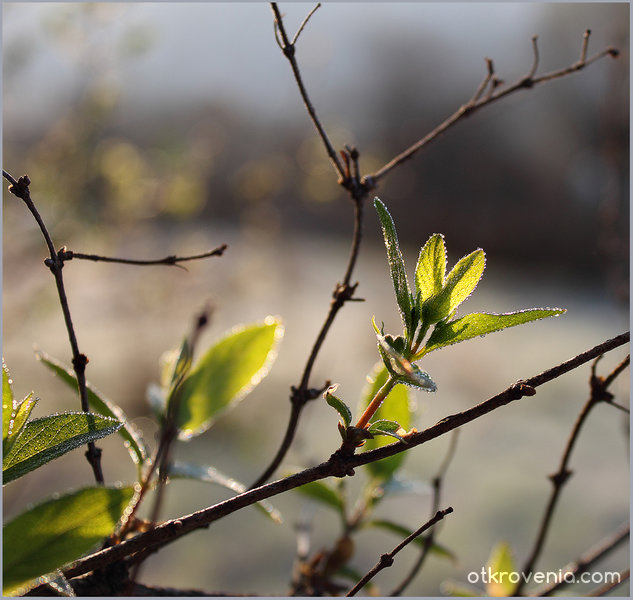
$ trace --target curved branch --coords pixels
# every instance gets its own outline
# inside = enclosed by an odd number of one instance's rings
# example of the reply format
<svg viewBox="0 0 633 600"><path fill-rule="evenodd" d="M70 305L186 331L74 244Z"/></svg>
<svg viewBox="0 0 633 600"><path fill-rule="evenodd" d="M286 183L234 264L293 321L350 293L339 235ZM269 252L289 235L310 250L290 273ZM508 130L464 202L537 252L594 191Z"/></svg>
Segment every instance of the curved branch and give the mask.
<svg viewBox="0 0 633 600"><path fill-rule="evenodd" d="M499 83L493 76L491 59L486 59L488 67L488 74L484 80L483 88L480 87L470 101L463 105L443 122L417 142L398 155L378 170L363 177L364 184L371 188L375 188L379 181L394 169L411 158L421 149L463 118L492 103L522 89L527 89L543 83L569 75L582 69L605 56L618 57L619 51L611 47L589 58L585 58L590 31L586 30L584 34L580 59L575 63L559 70L544 74L538 77L534 77L538 63L538 49L536 43L536 36L532 38L534 56L533 63L527 74L512 84L502 88L495 84ZM481 98L484 89L490 81L493 85L485 98Z"/></svg>
<svg viewBox="0 0 633 600"><path fill-rule="evenodd" d="M410 449L440 436L526 395L533 395L533 388L552 380L605 353L627 343L631 335L627 332L594 347L559 365L521 382L517 382L499 394L467 410L447 417L423 431L409 436L406 442L398 442L356 455L344 456L337 451L325 462L290 476L250 490L217 504L188 515L162 523L151 530L114 546L97 552L78 561L63 573L68 578L78 576L148 548L157 549L173 542L194 530L206 527L211 523L250 505L309 483L332 476L341 477L354 474L354 467L368 464Z"/></svg>
<svg viewBox="0 0 633 600"><path fill-rule="evenodd" d="M595 376L596 365L602 355L596 358L592 367L592 373L590 381L591 391L590 396L580 413L569 437L561 459L559 467L556 473L549 476L553 486L548 503L544 511L535 542L528 558L522 570L523 573L531 573L542 551L553 518L554 512L563 488L572 474L569 465L572 452L581 430L591 411L598 403L611 401L612 396L607 390L608 386L613 382L617 374L621 373L630 360L628 356L606 379ZM515 591L515 595L519 595L526 584L524 578L518 585Z"/></svg>
<svg viewBox="0 0 633 600"><path fill-rule="evenodd" d="M8 172L2 170L3 177L10 182L9 191L23 201L39 226L49 251L50 257L45 260L45 264L50 270L54 277L72 352L72 362L76 377L81 406L81 410L85 413L89 412L89 406L85 374L85 369L88 362L87 356L80 352L78 343L71 315L62 275L63 261L54 247L53 241L41 216L30 195L29 186L31 182L27 174L21 177L16 181ZM101 450L92 442L88 442L85 455L92 469L96 482L101 485L105 484L101 463Z"/></svg>

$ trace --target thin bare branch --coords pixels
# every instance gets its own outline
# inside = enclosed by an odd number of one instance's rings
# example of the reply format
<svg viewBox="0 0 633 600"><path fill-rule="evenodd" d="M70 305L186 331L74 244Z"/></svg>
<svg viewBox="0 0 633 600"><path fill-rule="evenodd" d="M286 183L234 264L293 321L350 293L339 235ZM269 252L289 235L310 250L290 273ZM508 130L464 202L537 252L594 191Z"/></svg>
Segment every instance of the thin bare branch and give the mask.
<svg viewBox="0 0 633 600"><path fill-rule="evenodd" d="M546 538L550 528L556 506L560 497L562 490L572 473L569 468L569 464L572 452L581 430L591 411L598 403L608 401L613 398L607 390L608 385L615 379L614 373L622 373L626 360L617 367L606 379L598 377L595 372L596 365L602 355L599 355L593 363L590 381L591 394L580 413L570 435L563 453L557 472L549 477L553 485L549 500L543 514L535 542L522 570L523 573L531 573L543 549ZM515 594L520 594L525 585L525 580L521 580L517 586Z"/></svg>
<svg viewBox="0 0 633 600"><path fill-rule="evenodd" d="M449 466L455 454L460 429L455 429L452 433L448 450L433 480L433 495L432 512L435 513L439 510L443 480ZM434 542L437 528L433 527L425 540L417 560L406 576L392 591L389 595L391 597L400 596L417 575L419 574L429 554Z"/></svg>
<svg viewBox="0 0 633 600"><path fill-rule="evenodd" d="M606 582L602 585L596 588L587 594L588 597L599 597L607 595L610 592L627 581L630 577L630 569L627 568L619 573L617 577L611 582Z"/></svg>
<svg viewBox="0 0 633 600"><path fill-rule="evenodd" d="M99 255L79 253L64 248L60 251L59 256L63 261L68 261L74 259L90 260L96 262L105 262L143 266L160 265L175 266L183 268L179 263L189 261L197 260L215 256L222 256L224 252L227 248L227 244L223 244L214 249L200 254L180 257L174 255L170 255L161 259L143 260L108 257Z"/></svg>
<svg viewBox="0 0 633 600"><path fill-rule="evenodd" d="M343 456L337 451L325 462L290 476L250 490L217 504L188 515L162 523L152 530L81 559L63 573L67 578L77 576L149 548L157 549L173 542L191 531L205 527L217 520L255 503L315 481L333 476L340 477L353 475L356 467L375 462L425 443L527 395L533 395L533 388L548 382L609 351L626 344L631 338L628 332L604 342L538 375L514 384L499 394L467 410L447 417L423 431L409 436L405 442L398 442L356 455Z"/></svg>
<svg viewBox="0 0 633 600"><path fill-rule="evenodd" d="M63 262L55 248L52 239L40 214L31 197L29 186L31 182L27 175L20 177L17 181L7 172L3 170L3 177L10 182L9 191L22 200L36 221L41 231L49 251L50 257L43 262L49 268L54 277L72 352L72 362L76 377L81 406L81 410L85 413L89 412L89 406L85 374L85 370L89 358L80 351L72 319L62 274ZM101 449L96 446L94 442L88 442L85 456L92 469L96 482L101 485L105 483L101 463Z"/></svg>
<svg viewBox="0 0 633 600"><path fill-rule="evenodd" d="M532 66L530 70L524 79L532 80L538 68L539 61L538 40L538 36L534 35L532 38L533 56L533 61Z"/></svg>
<svg viewBox="0 0 633 600"><path fill-rule="evenodd" d="M610 47L586 60L586 48L588 41L589 32L587 31L584 38L583 45L584 50L581 54L581 60L565 68L542 75L538 77L534 77L538 62L538 50L535 36L532 40L534 55L532 66L528 74L514 83L503 88L495 84L499 80L494 80L490 90L497 90L481 98L476 92L469 102L463 105L443 122L430 132L376 171L363 177L363 183L370 188L376 187L377 183L394 169L414 156L417 152L465 117L490 104L522 89L527 89L571 74L606 56L617 57L619 51Z"/></svg>
<svg viewBox="0 0 633 600"><path fill-rule="evenodd" d="M322 6L320 2L315 5L315 6L308 14L304 20L301 24L292 40L291 45L295 45L300 35L304 29L310 19L316 11Z"/></svg>
<svg viewBox="0 0 633 600"><path fill-rule="evenodd" d="M578 575L586 571L593 565L618 547L630 537L630 527L629 523L623 523L617 530L606 537L584 553L576 560L570 563L559 570L561 575L558 581L553 583L549 583L533 591L530 595L534 597L541 597L548 596L561 589L571 584L574 578L569 578L567 574Z"/></svg>
<svg viewBox="0 0 633 600"><path fill-rule="evenodd" d="M346 597L353 597L359 591L382 570L393 565L394 557L405 547L417 538L425 531L443 519L447 515L453 512L453 507L447 507L446 509L440 510L427 522L415 531L394 548L391 552L381 555L378 563L359 580L357 584L346 594Z"/></svg>
<svg viewBox="0 0 633 600"><path fill-rule="evenodd" d="M272 1L271 6L274 15L276 26L276 31L280 34L277 38L283 53L290 63L294 76L305 106L312 121L319 134L329 156L341 180L345 180L345 173L338 157L326 133L317 116L316 112L305 87L295 56L295 47L294 43L299 33L298 31L294 41L290 42L285 29L282 16L276 3ZM304 22L305 23L309 17L316 9L313 9Z"/></svg>

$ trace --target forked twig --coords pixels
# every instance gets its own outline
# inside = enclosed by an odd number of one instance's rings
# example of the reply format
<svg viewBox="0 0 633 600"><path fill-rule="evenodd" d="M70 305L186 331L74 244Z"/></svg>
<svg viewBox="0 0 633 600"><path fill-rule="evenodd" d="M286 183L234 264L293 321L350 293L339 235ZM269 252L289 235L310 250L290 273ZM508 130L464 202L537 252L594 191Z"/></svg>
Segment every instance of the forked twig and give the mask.
<svg viewBox="0 0 633 600"><path fill-rule="evenodd" d="M622 373L625 365L629 364L629 356L606 378L598 377L595 372L597 363L602 355L598 355L592 366L590 382L591 394L578 417L567 442L557 472L549 476L553 486L550 497L545 509L534 545L522 570L523 573L531 573L542 551L552 520L556 506L564 486L572 474L569 465L572 452L581 430L592 409L600 402L607 402L612 399L612 395L607 391L609 384L613 382L618 373ZM515 594L520 594L525 585L524 579L518 583Z"/></svg>
<svg viewBox="0 0 633 600"><path fill-rule="evenodd" d="M535 75L539 60L536 35L532 39L534 57L532 65L527 74L512 84L502 88L494 85L490 87L491 93L482 98L479 88L470 101L463 105L443 122L430 132L376 171L363 177L363 183L372 188L391 171L414 156L421 149L466 116L472 114L478 110L519 90L532 88L536 85L557 79L579 71L594 62L606 56L617 57L619 53L617 49L610 47L587 59L586 55L590 30L586 30L584 34L580 58L577 62L565 68L535 77ZM495 81L490 74L491 62L487 58L488 74L484 80L487 84Z"/></svg>
<svg viewBox="0 0 633 600"><path fill-rule="evenodd" d="M532 388L548 382L609 351L626 344L631 338L628 332L604 342L569 360L526 380L522 383L514 384L499 394L467 410L447 417L425 430L408 437L407 442L398 442L359 454L342 456L336 452L325 462L287 477L250 490L219 503L186 516L164 522L149 531L76 561L74 565L63 571L68 579L105 566L115 561L148 549L157 549L173 542L192 531L204 527L217 520L253 504L309 483L332 476L341 477L354 474L354 468L381 460L425 443L514 401L518 400L524 395L532 395Z"/></svg>
<svg viewBox="0 0 633 600"><path fill-rule="evenodd" d="M2 170L3 177L10 182L9 191L23 201L39 226L51 256L44 261L54 277L72 352L72 363L76 376L80 398L81 410L85 413L89 412L89 406L85 374L85 369L89 359L80 351L71 315L62 274L63 262L55 249L52 239L42 218L30 195L30 179L26 174L16 181L7 171ZM101 450L92 441L87 444L86 457L92 469L96 482L101 485L105 484L101 463Z"/></svg>
<svg viewBox="0 0 633 600"><path fill-rule="evenodd" d="M629 523L623 523L616 531L612 533L585 552L577 559L560 569L561 577L557 582L547 584L533 591L530 595L536 597L541 597L548 596L561 589L571 584L574 578L567 578L566 575L570 574L576 576L586 571L593 565L615 549L630 537L630 527Z"/></svg>

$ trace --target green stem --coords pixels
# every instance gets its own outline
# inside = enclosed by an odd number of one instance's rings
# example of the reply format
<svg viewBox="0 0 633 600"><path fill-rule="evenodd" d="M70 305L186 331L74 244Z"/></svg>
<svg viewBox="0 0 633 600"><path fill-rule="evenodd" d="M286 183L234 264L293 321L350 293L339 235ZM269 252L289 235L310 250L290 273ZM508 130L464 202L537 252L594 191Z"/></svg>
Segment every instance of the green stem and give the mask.
<svg viewBox="0 0 633 600"><path fill-rule="evenodd" d="M358 428L366 428L370 420L397 382L391 374L386 382L378 391L359 419L355 426Z"/></svg>

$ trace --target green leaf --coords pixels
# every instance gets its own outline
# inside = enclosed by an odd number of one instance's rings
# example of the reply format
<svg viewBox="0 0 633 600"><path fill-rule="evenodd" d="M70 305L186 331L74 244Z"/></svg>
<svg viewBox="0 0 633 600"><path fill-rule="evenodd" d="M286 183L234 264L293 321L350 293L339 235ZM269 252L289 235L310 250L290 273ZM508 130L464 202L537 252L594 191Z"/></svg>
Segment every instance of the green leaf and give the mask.
<svg viewBox="0 0 633 600"><path fill-rule="evenodd" d="M508 313L499 314L487 313L473 313L453 321L446 323L441 322L436 325L425 346L413 359L416 360L428 353L439 348L464 341L475 337L484 335L518 325L549 317L556 316L565 313L566 309L535 308Z"/></svg>
<svg viewBox="0 0 633 600"><path fill-rule="evenodd" d="M123 425L115 419L88 413L66 413L32 420L27 423L8 454L3 457L3 483L8 483L78 447L116 432Z"/></svg>
<svg viewBox="0 0 633 600"><path fill-rule="evenodd" d="M407 278L403 257L399 247L395 226L391 216L384 204L376 197L374 200L374 205L376 209L381 223L391 276L393 283L402 321L407 335L412 334L414 329L411 319L412 301L411 294Z"/></svg>
<svg viewBox="0 0 633 600"><path fill-rule="evenodd" d="M234 328L231 332L211 347L192 369L179 388L176 424L180 431L179 439L187 439L206 431L221 414L238 403L266 376L276 355L276 347L283 334L283 326L278 318L268 317L264 322Z"/></svg>
<svg viewBox="0 0 633 600"><path fill-rule="evenodd" d="M332 391L336 391L338 384L328 387L324 394L324 397L327 403L337 411L343 420L345 427L347 427L351 424L352 416L350 408L341 400L337 397L333 395Z"/></svg>
<svg viewBox="0 0 633 600"><path fill-rule="evenodd" d="M499 542L493 549L488 560L487 566L491 574L491 578L486 584L486 591L489 596L496 597L509 597L513 595L517 584L510 581L511 577L515 578L517 570L510 546L505 542Z"/></svg>
<svg viewBox="0 0 633 600"><path fill-rule="evenodd" d="M246 485L222 473L213 467L198 465L192 463L179 461L174 461L169 469L169 478L182 478L193 479L207 483L215 484L233 491L238 495L248 490ZM267 516L276 523L281 524L283 520L280 512L276 509L266 500L256 503L255 507L259 509Z"/></svg>
<svg viewBox="0 0 633 600"><path fill-rule="evenodd" d="M437 388L436 384L431 378L429 374L423 371L404 357L389 341L389 336L382 336L378 335L379 349L385 365L394 378L399 382L415 388L430 392L435 392Z"/></svg>
<svg viewBox="0 0 633 600"><path fill-rule="evenodd" d="M395 386L391 391L386 399L375 413L374 418L380 419L389 418L398 421L406 431L411 427L412 415L412 408L410 402L408 389L404 386ZM381 387L387 382L388 373L383 363L378 363L367 378L368 384L363 392L359 412L364 411ZM367 468L372 475L382 480L389 479L401 466L405 458L406 453L402 452L390 457L368 464ZM367 440L364 448L371 450L390 443L384 436Z"/></svg>
<svg viewBox="0 0 633 600"><path fill-rule="evenodd" d="M446 266L446 256L444 238L442 234L433 234L429 239L421 250L416 267L415 275L416 281L416 291L420 293L420 304L437 295L442 289L444 282Z"/></svg>
<svg viewBox="0 0 633 600"><path fill-rule="evenodd" d="M3 359L3 401L2 405L3 417L3 456L7 455L22 431L30 415L32 410L39 400L33 397L33 392L29 393L25 399L19 404L14 397L12 389L12 382L9 371Z"/></svg>
<svg viewBox="0 0 633 600"><path fill-rule="evenodd" d="M473 292L482 276L485 266L485 255L482 249L478 249L464 257L458 262L447 276L442 289L436 296L430 299L426 307L425 316L431 323L437 322L453 314L457 307Z"/></svg>
<svg viewBox="0 0 633 600"><path fill-rule="evenodd" d="M393 533L399 537L404 539L413 533L413 530L389 520L381 519L377 519L366 522L365 527L374 527L384 529ZM455 564L457 563L457 556L445 547L433 541L429 551L434 554L439 558L443 558L448 560ZM422 547L425 545L427 536L420 535L414 539L412 543Z"/></svg>
<svg viewBox="0 0 633 600"><path fill-rule="evenodd" d="M13 416L14 404L14 400L9 371L3 357L2 362L2 407L3 429L3 456L7 451L7 439L9 438L11 429L11 423Z"/></svg>
<svg viewBox="0 0 633 600"><path fill-rule="evenodd" d="M405 440L400 433L407 433L398 422L382 419L369 424L368 432L375 436L380 435L392 437L404 442Z"/></svg>
<svg viewBox="0 0 633 600"><path fill-rule="evenodd" d="M86 385L88 401L91 407L101 414L115 419L123 424L118 433L124 440L129 453L140 474L144 464L148 459L149 453L138 429L132 424L119 406L105 397L87 382ZM77 381L73 372L61 363L45 354L38 351L35 356L73 390L77 390Z"/></svg>
<svg viewBox="0 0 633 600"><path fill-rule="evenodd" d="M338 491L322 481L314 481L301 486L295 489L296 491L312 500L319 502L334 509L340 514L344 514L344 504L342 496Z"/></svg>
<svg viewBox="0 0 633 600"><path fill-rule="evenodd" d="M37 577L47 574L78 558L96 546L113 531L117 523L133 496L133 487L115 488L95 487L80 490L46 501L16 517L3 527L3 595L14 595L24 592L27 584Z"/></svg>

